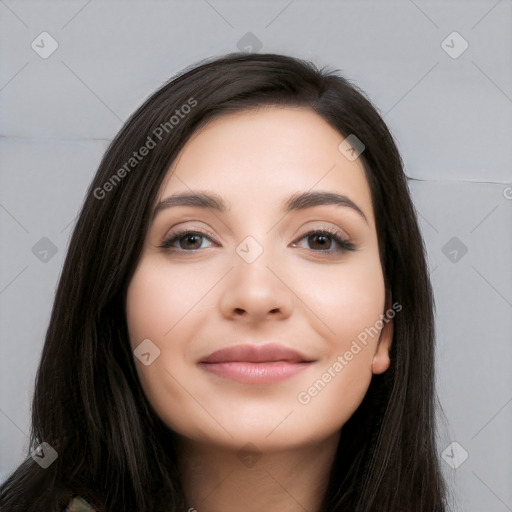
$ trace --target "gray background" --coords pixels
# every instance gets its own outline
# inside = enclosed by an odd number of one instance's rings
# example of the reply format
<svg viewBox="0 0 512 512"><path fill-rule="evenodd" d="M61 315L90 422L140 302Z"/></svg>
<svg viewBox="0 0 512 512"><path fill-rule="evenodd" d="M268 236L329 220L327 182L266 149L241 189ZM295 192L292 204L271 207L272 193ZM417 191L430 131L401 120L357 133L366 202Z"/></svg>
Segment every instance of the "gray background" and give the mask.
<svg viewBox="0 0 512 512"><path fill-rule="evenodd" d="M446 420L441 422L439 449L445 474L453 490L453 510L496 512L512 511L512 275L512 142L512 0L466 1L240 1L101 1L36 2L0 0L1 65L0 70L0 219L1 225L0 272L1 349L0 366L0 481L27 456L30 404L36 371L57 282L78 209L108 143L137 106L174 73L203 58L237 50L286 53L336 67L365 90L378 107L398 141L425 238L437 305L438 389ZM50 56L51 42L46 30L59 46Z"/></svg>

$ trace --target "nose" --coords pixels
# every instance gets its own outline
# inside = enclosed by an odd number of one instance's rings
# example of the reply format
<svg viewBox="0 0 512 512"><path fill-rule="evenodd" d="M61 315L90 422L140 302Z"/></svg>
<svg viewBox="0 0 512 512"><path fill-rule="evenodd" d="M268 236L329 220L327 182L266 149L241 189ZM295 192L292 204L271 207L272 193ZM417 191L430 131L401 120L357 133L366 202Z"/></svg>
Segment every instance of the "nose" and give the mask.
<svg viewBox="0 0 512 512"><path fill-rule="evenodd" d="M224 318L251 323L257 323L269 320L282 320L289 317L293 310L295 298L289 273L284 272L276 259L267 257L265 250L255 261L249 263L235 253L233 259L234 268L224 281L222 294L220 300L220 308Z"/></svg>

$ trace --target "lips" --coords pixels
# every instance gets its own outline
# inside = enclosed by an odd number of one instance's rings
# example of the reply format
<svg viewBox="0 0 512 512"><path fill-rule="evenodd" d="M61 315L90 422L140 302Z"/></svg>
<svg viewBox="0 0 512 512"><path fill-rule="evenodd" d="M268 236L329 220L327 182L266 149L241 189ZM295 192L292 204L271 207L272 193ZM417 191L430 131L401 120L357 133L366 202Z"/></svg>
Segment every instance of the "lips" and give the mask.
<svg viewBox="0 0 512 512"><path fill-rule="evenodd" d="M203 363L217 363L240 362L260 363L281 361L290 363L311 362L314 360L304 355L299 352L274 343L262 345L239 345L218 350L212 353L200 362Z"/></svg>
<svg viewBox="0 0 512 512"><path fill-rule="evenodd" d="M236 381L247 384L259 385L276 383L285 380L310 367L315 361L299 352L274 343L262 345L240 345L217 350L199 362L199 366L208 373L217 377Z"/></svg>

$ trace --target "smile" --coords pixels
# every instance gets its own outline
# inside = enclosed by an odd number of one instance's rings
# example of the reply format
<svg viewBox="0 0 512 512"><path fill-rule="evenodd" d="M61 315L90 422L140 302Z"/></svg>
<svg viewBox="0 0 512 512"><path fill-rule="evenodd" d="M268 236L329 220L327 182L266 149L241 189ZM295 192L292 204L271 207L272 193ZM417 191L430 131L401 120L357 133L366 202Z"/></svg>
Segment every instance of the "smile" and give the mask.
<svg viewBox="0 0 512 512"><path fill-rule="evenodd" d="M215 351L198 363L203 370L224 378L251 384L269 384L279 382L289 378L304 370L315 361L311 358L293 349L274 343L266 344L250 344L231 346Z"/></svg>

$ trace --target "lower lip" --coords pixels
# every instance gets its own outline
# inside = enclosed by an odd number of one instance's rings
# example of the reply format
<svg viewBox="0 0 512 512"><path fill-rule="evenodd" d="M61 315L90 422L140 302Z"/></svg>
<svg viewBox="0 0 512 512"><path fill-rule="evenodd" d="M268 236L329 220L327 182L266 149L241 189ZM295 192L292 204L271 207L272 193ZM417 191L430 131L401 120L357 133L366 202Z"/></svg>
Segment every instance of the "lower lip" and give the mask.
<svg viewBox="0 0 512 512"><path fill-rule="evenodd" d="M245 383L254 384L267 384L276 383L285 380L302 371L312 364L311 362L293 363L282 361L276 361L274 362L264 362L260 363L242 362L206 363L200 363L200 366L206 371L221 377Z"/></svg>

